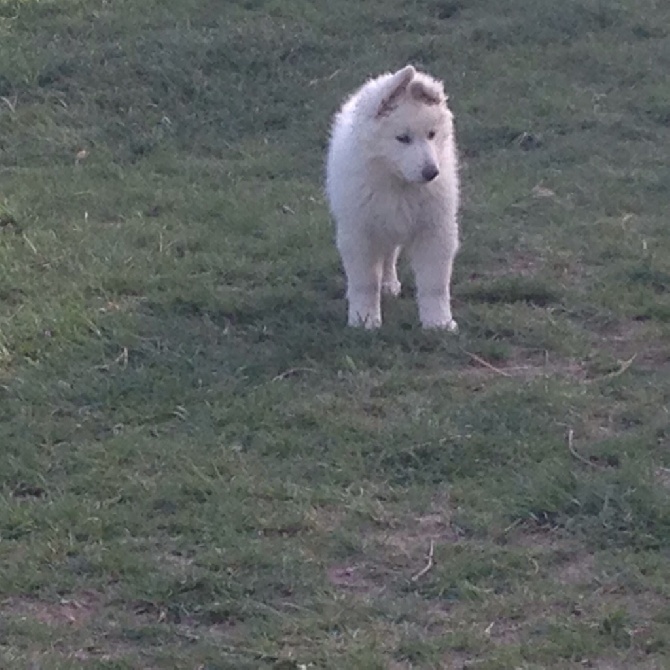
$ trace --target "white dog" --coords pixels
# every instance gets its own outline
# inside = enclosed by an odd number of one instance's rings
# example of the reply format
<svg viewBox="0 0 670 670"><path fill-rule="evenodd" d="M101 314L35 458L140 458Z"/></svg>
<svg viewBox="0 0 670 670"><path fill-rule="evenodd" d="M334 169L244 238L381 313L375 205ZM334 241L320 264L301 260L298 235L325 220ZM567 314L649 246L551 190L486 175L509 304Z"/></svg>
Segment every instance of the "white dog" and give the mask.
<svg viewBox="0 0 670 670"><path fill-rule="evenodd" d="M458 167L452 114L448 108L442 84L409 65L394 74L385 74L366 83L346 101L334 120L327 162L326 188L331 210L337 225L337 244L347 277L348 325L375 328L381 325L381 291L398 296L401 288L396 271L398 255L404 246L408 251L416 280L420 321L424 328L442 328L456 332L457 326L451 315L450 288L453 260L458 248L457 214L459 197Z"/></svg>

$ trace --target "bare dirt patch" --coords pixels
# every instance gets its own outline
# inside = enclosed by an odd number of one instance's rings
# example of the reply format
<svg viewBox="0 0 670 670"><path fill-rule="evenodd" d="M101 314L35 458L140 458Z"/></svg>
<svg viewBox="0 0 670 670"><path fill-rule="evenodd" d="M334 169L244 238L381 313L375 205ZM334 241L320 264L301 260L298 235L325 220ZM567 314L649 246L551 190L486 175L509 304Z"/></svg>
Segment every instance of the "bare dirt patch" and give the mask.
<svg viewBox="0 0 670 670"><path fill-rule="evenodd" d="M655 477L657 482L663 487L670 490L670 468L658 467L655 472Z"/></svg>
<svg viewBox="0 0 670 670"><path fill-rule="evenodd" d="M458 532L452 527L450 519L443 513L435 512L426 515L417 517L399 527L383 531L375 535L374 539L378 543L391 550L392 553L407 557L414 557L427 552L431 543L440 544L457 542L460 536Z"/></svg>
<svg viewBox="0 0 670 670"><path fill-rule="evenodd" d="M630 319L620 321L595 328L593 333L598 337L594 341L594 345L598 350L615 358L622 365L630 361L629 368L655 372L670 370L670 346L667 342L662 329L657 323L641 320Z"/></svg>
<svg viewBox="0 0 670 670"><path fill-rule="evenodd" d="M645 661L639 658L633 658L627 657L619 659L607 659L595 660L588 666L594 670L631 670L633 667L636 670L666 670L667 666L658 661L652 660Z"/></svg>
<svg viewBox="0 0 670 670"><path fill-rule="evenodd" d="M2 612L7 616L20 619L30 619L49 626L71 625L77 627L85 626L100 613L104 601L100 594L90 591L86 591L63 598L56 602L51 602L35 599L20 597L15 597L4 600L0 605Z"/></svg>
<svg viewBox="0 0 670 670"><path fill-rule="evenodd" d="M366 535L364 544L369 560L349 565L335 565L328 568L327 573L328 579L331 584L354 593L365 594L381 593L391 582L408 579L424 571L429 572L432 567L434 549L441 544L458 542L460 535L452 525L447 501L436 500L424 514L407 518L399 518L385 512L380 512L376 522L383 528L374 530Z"/></svg>
<svg viewBox="0 0 670 670"><path fill-rule="evenodd" d="M489 378L498 376L526 380L531 380L542 377L548 377L563 378L580 381L586 379L587 372L582 362L570 359L560 359L554 356L550 357L549 353L545 351L530 351L517 347L504 361L492 361L483 356L468 351L464 352L470 360L470 366L464 370L465 375L471 378Z"/></svg>
<svg viewBox="0 0 670 670"><path fill-rule="evenodd" d="M369 575L367 566L358 564L360 565L338 565L330 566L327 570L328 581L334 586L348 591L352 593L365 594L375 591L376 585L373 579Z"/></svg>
<svg viewBox="0 0 670 670"><path fill-rule="evenodd" d="M164 553L157 557L161 566L173 573L180 574L186 573L192 568L193 562L193 558L180 552L173 551L171 552Z"/></svg>
<svg viewBox="0 0 670 670"><path fill-rule="evenodd" d="M507 538L507 545L518 546L531 551L531 560L543 560L551 565L547 574L551 579L563 585L578 585L591 583L596 577L596 559L594 555L585 551L583 547L575 541L562 535L558 532L549 530L544 532L540 531L533 532L520 527Z"/></svg>
<svg viewBox="0 0 670 670"><path fill-rule="evenodd" d="M595 563L595 557L591 554L577 552L571 556L565 564L556 568L552 575L553 579L563 585L578 585L592 583L596 576Z"/></svg>
<svg viewBox="0 0 670 670"><path fill-rule="evenodd" d="M328 507L323 506L319 507L314 507L307 511L304 522L308 530L319 533L331 533L340 527L344 520L346 513L340 508Z"/></svg>

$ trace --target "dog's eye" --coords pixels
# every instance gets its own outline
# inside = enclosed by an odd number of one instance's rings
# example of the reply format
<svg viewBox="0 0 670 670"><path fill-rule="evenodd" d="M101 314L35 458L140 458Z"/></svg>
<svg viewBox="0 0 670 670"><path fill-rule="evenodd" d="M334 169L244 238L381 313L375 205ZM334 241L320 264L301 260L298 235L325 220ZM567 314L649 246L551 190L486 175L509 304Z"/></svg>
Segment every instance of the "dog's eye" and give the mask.
<svg viewBox="0 0 670 670"><path fill-rule="evenodd" d="M404 144L410 144L411 142L411 137L407 134L403 134L396 137L397 141Z"/></svg>
<svg viewBox="0 0 670 670"><path fill-rule="evenodd" d="M429 140L430 140L434 139L436 135L436 131L432 130L430 131L429 131L427 136Z"/></svg>

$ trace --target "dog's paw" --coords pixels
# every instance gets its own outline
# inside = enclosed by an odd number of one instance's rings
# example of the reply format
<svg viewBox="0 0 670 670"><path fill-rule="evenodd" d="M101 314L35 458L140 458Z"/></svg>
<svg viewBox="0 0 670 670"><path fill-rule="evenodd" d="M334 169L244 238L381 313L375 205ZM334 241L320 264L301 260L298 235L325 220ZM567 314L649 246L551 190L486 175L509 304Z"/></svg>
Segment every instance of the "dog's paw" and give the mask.
<svg viewBox="0 0 670 670"><path fill-rule="evenodd" d="M457 323L455 320L451 319L447 321L431 322L424 322L422 325L425 330L442 330L451 333L456 334L460 331Z"/></svg>
<svg viewBox="0 0 670 670"><path fill-rule="evenodd" d="M399 296L401 292L401 283L397 280L392 281L386 281L382 283L381 288L382 293L388 295L395 297Z"/></svg>
<svg viewBox="0 0 670 670"><path fill-rule="evenodd" d="M362 328L366 330L374 330L380 328L382 322L380 317L369 315L361 316L357 314L349 317L348 326L354 328Z"/></svg>

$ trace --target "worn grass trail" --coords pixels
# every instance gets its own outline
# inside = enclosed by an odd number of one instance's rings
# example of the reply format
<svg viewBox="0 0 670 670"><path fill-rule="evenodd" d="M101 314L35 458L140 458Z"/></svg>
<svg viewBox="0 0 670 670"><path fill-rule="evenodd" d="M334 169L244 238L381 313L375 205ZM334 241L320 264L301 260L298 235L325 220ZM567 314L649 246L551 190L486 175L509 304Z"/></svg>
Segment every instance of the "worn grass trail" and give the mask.
<svg viewBox="0 0 670 670"><path fill-rule="evenodd" d="M483 668L662 669L670 665L670 236L667 229L670 68L670 9L655 1L520 2L421 0L342 1L331 5L262 1L0 0L0 665L10 668ZM386 307L386 324L375 334L346 330L343 280L322 193L322 166L329 121L341 98L365 78L410 61L444 79L455 111L463 160L463 248L456 265L454 308L462 333L455 338L418 330L410 275L403 269L406 293Z"/></svg>

